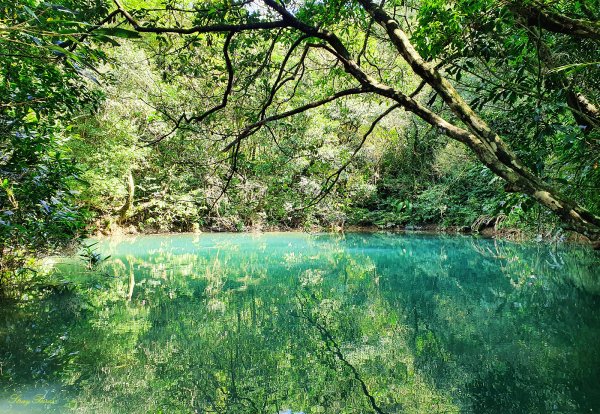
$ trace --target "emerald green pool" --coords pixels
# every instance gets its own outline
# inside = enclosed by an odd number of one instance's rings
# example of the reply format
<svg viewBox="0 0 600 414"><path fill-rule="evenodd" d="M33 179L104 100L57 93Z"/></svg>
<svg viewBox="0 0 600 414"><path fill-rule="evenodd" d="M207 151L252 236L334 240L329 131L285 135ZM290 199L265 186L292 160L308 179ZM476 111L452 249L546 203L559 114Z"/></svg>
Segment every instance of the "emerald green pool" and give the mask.
<svg viewBox="0 0 600 414"><path fill-rule="evenodd" d="M0 413L464 413L587 413L600 411L600 254L584 248L512 243L467 237L381 234L312 235L297 233L162 235L104 239L98 245L99 254L112 256L96 271L89 271L79 259L63 260L57 266L57 278L72 282L72 286L42 298L15 304L0 303Z"/></svg>

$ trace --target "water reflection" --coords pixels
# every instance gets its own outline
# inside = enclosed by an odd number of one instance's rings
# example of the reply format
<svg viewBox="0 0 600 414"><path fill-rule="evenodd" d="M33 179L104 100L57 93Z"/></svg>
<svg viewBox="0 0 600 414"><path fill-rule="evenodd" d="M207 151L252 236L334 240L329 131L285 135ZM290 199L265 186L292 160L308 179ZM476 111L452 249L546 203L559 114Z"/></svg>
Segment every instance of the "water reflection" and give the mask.
<svg viewBox="0 0 600 414"><path fill-rule="evenodd" d="M274 234L258 235L148 236L102 241L102 254L113 256L101 271L91 274L74 262L62 265L61 276L76 281L77 287L30 303L3 307L0 313L0 412L153 413L459 413L509 413L588 412L600 409L600 328L598 267L600 258L597 253L573 248L559 250L537 245L521 245L470 238L371 234L328 235ZM48 395L36 402L36 395Z"/></svg>

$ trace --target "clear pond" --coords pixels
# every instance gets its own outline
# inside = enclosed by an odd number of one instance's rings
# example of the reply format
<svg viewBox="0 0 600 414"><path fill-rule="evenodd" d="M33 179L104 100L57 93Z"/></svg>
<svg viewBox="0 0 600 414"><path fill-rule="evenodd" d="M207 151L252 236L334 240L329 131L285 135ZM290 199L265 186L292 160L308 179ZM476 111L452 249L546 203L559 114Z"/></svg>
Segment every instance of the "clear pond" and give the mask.
<svg viewBox="0 0 600 414"><path fill-rule="evenodd" d="M289 233L281 234L217 234L144 236L102 240L97 246L99 254L112 256L96 271L88 271L79 259L63 260L56 267L56 279L72 282L50 294L20 303L0 303L0 413L13 413L391 413L587 413L600 411L600 254L583 248L510 243L467 237L377 234L315 235Z"/></svg>

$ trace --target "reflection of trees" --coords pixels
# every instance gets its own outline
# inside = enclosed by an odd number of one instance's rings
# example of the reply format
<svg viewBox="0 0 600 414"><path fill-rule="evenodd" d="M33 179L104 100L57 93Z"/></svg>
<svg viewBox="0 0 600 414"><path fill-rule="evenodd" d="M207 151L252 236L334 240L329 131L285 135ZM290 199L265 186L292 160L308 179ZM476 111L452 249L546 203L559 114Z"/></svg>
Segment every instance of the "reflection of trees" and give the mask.
<svg viewBox="0 0 600 414"><path fill-rule="evenodd" d="M357 413L526 412L573 411L599 407L597 379L600 356L593 344L598 342L599 315L589 310L598 308L598 299L564 281L565 268L578 272L594 272L577 252L551 251L531 246L456 238L396 237L377 235L348 235L338 241L322 235L308 239L291 236L284 244L268 238L242 238L231 244L224 238L208 245L200 238L185 245L177 241L146 244L138 255L132 245L120 254L118 246L113 246L110 277L84 285L78 296L78 322L66 328L70 339L63 344L63 359L52 368L60 381L74 389L76 412L156 412L275 413L287 409L308 413ZM65 322L54 327L48 319L49 336L67 326ZM41 337L23 342L41 342Z"/></svg>
<svg viewBox="0 0 600 414"><path fill-rule="evenodd" d="M337 342L332 333L314 316L309 311L308 299L304 299L300 296L298 296L299 306L299 311L298 316L305 320L311 326L317 329L324 344L325 344L327 351L335 356L339 362L343 364L343 367L350 371L351 374L354 379L360 386L361 391L367 399L370 406L375 413L383 414L384 412L375 399L375 398L369 390L369 388L358 369L345 357L340 346Z"/></svg>
<svg viewBox="0 0 600 414"><path fill-rule="evenodd" d="M60 412L60 409L55 409L54 404L37 404L35 400L55 401L60 404L65 402L61 397L61 392L67 391L68 387L60 385L60 377L54 373L60 372L61 368L70 364L76 357L70 353L67 343L70 336L70 326L81 316L76 304L78 299L69 289L54 294L52 301L43 299L36 303L25 306L0 306L0 411L4 410L8 401L19 401L21 406L26 405L33 412ZM35 387L30 385L35 382Z"/></svg>
<svg viewBox="0 0 600 414"><path fill-rule="evenodd" d="M370 301L371 296L380 302L376 268L372 261L357 259L344 253L339 247L324 249L320 244L318 249L302 252L302 261L288 260L285 268L270 268L269 259L257 254L245 255L243 263L236 262L237 252L232 253L222 249L209 260L188 257L199 271L185 278L204 281L202 290L182 290L189 284L181 283L182 277L167 277L168 282L147 290L149 278L161 279L156 269L166 262L163 258L154 256L145 262L129 260L122 270L123 280L129 277L131 266L136 268L136 292L133 302L139 306L146 300L148 328L133 347L139 351L127 371L127 382L136 387L121 386L123 370L106 368L100 374L114 396L111 403L125 411L136 412L165 409L161 402L168 402L169 411L254 412L274 413L287 407L308 412L336 412L345 413L368 412L370 406L352 375L348 375L327 352L327 344L317 335L306 333L315 327L292 316L296 309L295 293L304 281L305 288L323 290L322 299L318 304L319 311L324 312L354 303L354 308ZM385 396L386 406L397 412L401 406L393 401L395 391L384 386L395 372L391 367L385 375L378 375L377 364L370 364L370 354L378 354L376 347L369 345L366 352L349 347L349 358L356 359L362 370L368 365L367 378L379 376L374 383L378 396ZM348 319L336 329L346 345L358 339L361 328ZM107 403L100 389L89 388L83 397L88 410L96 410ZM371 316L382 312L373 307ZM399 369L400 376L406 376L406 369ZM148 394L152 394L152 403L146 402ZM214 306L215 300L224 305L218 308ZM119 321L110 324L113 331ZM173 264L166 267L168 276ZM336 321L324 318L329 325ZM267 280L265 268L271 271ZM386 356L376 355L381 360Z"/></svg>
<svg viewBox="0 0 600 414"><path fill-rule="evenodd" d="M384 289L389 300L407 311L412 309L414 348L418 368L441 389L456 390L454 395L471 404L475 412L485 412L482 407L493 407L487 399L504 400L506 405L490 409L486 412L548 412L554 407L566 411L584 396L598 394L588 385L591 378L598 373L596 368L575 367L583 347L576 337L598 337L598 316L589 317L596 299L582 291L569 287L558 270L548 265L546 258L547 250L481 240L476 242L480 255L474 255L472 250L452 242L446 243L446 250L431 256L421 256L425 262L415 261L402 272L403 277L393 281L393 288ZM585 393L578 392L576 387L566 387L555 383L561 375L568 382L588 383ZM468 396L457 394L467 388ZM599 401L589 402L591 408ZM598 361L597 351L592 359Z"/></svg>

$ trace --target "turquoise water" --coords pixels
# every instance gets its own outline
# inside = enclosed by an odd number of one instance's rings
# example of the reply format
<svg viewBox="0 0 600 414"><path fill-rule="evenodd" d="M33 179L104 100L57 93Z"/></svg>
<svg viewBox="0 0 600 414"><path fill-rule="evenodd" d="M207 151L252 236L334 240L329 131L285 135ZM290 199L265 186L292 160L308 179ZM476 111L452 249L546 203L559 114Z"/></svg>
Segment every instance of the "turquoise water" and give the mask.
<svg viewBox="0 0 600 414"><path fill-rule="evenodd" d="M92 272L79 259L63 260L57 266L56 279L72 282L50 294L18 304L0 304L0 413L373 413L587 413L600 411L600 254L583 248L525 245L466 237L378 234L312 235L294 233L258 235L244 234L163 235L105 239L97 246L99 254L111 257Z"/></svg>

